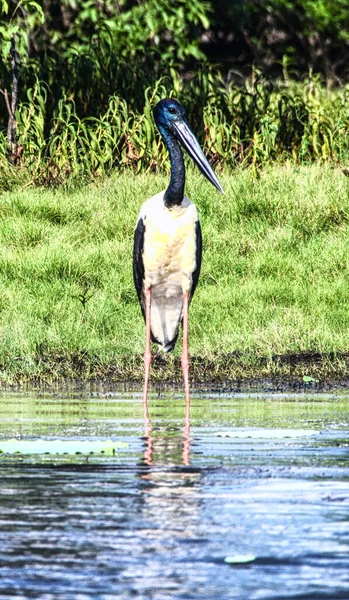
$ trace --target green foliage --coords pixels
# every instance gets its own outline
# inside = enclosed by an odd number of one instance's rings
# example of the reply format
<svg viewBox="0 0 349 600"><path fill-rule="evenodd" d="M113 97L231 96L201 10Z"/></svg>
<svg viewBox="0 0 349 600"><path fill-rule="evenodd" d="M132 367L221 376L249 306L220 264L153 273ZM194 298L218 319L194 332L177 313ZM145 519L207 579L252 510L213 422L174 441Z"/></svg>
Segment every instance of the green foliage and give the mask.
<svg viewBox="0 0 349 600"><path fill-rule="evenodd" d="M250 75L252 66L273 77L281 75L286 60L297 78L297 68L304 74L311 70L324 74L328 80L337 81L339 76L347 77L346 52L349 42L349 19L345 0L298 1L282 0L270 0L266 3L259 0L236 1L224 0L220 2L193 0L149 0L143 3L132 0L107 0L102 3L95 0L46 0L44 4L33 0L1 0L2 12L0 19L0 89L10 91L12 75L9 54L11 36L15 36L20 62L19 100L24 103L29 89L33 89L38 80L48 91L45 108L48 122L54 115L61 98L73 99L78 117L96 117L106 111L110 97L116 95L126 101L130 109L141 112L145 90L152 87L160 77L168 76L173 68L185 81L204 66L218 64L226 81L237 78L236 69ZM0 94L0 126L6 126L5 104Z"/></svg>
<svg viewBox="0 0 349 600"><path fill-rule="evenodd" d="M252 59L260 63L269 63L274 68L275 63L286 57L290 58L296 67L300 68L302 72L310 67L330 78L337 78L339 73L345 76L346 66L345 48L349 39L349 14L346 0L269 0L265 3L258 0L246 0L240 20L241 25L244 29L244 35L252 51Z"/></svg>
<svg viewBox="0 0 349 600"><path fill-rule="evenodd" d="M172 70L171 76L158 80L153 87L146 90L141 112L134 110L121 95L110 96L106 110L97 117L79 117L74 100L66 96L59 101L51 119L47 115L48 88L37 80L27 93L27 100L19 104L16 115L18 142L21 152L16 168L9 166L6 159L6 130L0 131L0 187L10 189L16 184L53 185L63 183L72 177L95 179L117 170L132 168L135 172L158 170L168 165L168 156L153 122L152 109L161 98L175 94L188 107L189 119L211 161L217 168L253 165L257 176L259 168L271 161L293 160L297 163L334 161L346 164L349 160L349 110L346 98L348 88L333 90L323 87L319 79L311 75L302 85L291 81L287 77L273 85L256 72L249 78L242 78L239 82L226 84L219 75L212 72L201 72L184 84Z"/></svg>
<svg viewBox="0 0 349 600"><path fill-rule="evenodd" d="M348 7L346 0L318 0L315 2L312 0L299 0L295 2L292 0L268 0L267 7L268 12L283 11L288 11L288 14L296 13L303 22L302 32L313 36L315 32L329 34L334 31L338 35L339 39L348 39L349 32L348 31L349 20Z"/></svg>
<svg viewBox="0 0 349 600"><path fill-rule="evenodd" d="M101 3L91 0L64 1L49 0L42 6L32 0L22 0L18 4L12 0L5 8L7 12L0 21L0 37L2 57L0 64L0 86L8 89L11 81L11 70L8 58L11 35L15 35L17 48L20 58L20 99L24 102L24 95L29 88L33 88L36 80L44 83L49 92L46 102L47 116L51 118L60 100L65 97L74 100L78 116L97 116L100 110L105 111L110 97L121 90L123 98L133 103L132 108L137 107L137 101L143 97L145 89L161 74L167 74L170 65L185 66L194 61L203 60L205 56L200 48L200 35L208 28L211 6L209 2L178 0L151 0L144 3L121 1L116 4L111 0Z"/></svg>
<svg viewBox="0 0 349 600"><path fill-rule="evenodd" d="M1 0L3 13L8 17L0 21L1 58L5 61L10 51L10 44L11 36L15 34L21 57L25 57L28 52L28 34L37 27L44 24L45 17L43 9L41 5L33 0L22 0L15 4L11 2L9 3L5 0ZM10 8L14 10L11 14Z"/></svg>
<svg viewBox="0 0 349 600"><path fill-rule="evenodd" d="M96 177L115 168L131 166L137 170L154 168L156 159L160 166L167 159L156 138L150 117L153 101L165 95L174 95L180 98L192 114L190 119L199 132L205 127L206 147L215 161L230 165L252 163L257 167L262 161L292 156L295 160L310 161L318 158L344 160L347 154L347 132L346 85L332 92L322 87L316 71L323 73L328 83L338 80L337 72L346 73L346 49L349 44L349 19L344 0L299 1L273 0L263 3L258 0L213 2L209 0L150 0L146 2L127 0L98 2L94 0L47 0L43 4L34 0L1 0L0 37L0 186L11 187L14 180L39 183L63 182L72 174ZM6 164L6 133L13 81L10 51L11 38L15 40L19 61L18 104L16 114L19 138L12 161L17 167L17 173ZM296 67L306 74L303 88L294 82L299 76Z"/></svg>

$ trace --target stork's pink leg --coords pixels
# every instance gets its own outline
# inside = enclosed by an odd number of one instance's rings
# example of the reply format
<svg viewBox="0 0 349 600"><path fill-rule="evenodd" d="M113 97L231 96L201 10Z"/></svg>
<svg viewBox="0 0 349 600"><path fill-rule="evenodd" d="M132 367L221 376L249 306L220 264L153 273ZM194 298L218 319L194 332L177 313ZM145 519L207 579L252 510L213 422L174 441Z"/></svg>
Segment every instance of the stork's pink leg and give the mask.
<svg viewBox="0 0 349 600"><path fill-rule="evenodd" d="M186 398L185 418L184 423L183 439L182 460L183 465L188 466L190 463L190 406L190 400Z"/></svg>
<svg viewBox="0 0 349 600"><path fill-rule="evenodd" d="M144 382L144 393L143 400L146 404L148 400L148 390L150 370L150 366L152 358L150 342L150 332L151 310L151 291L148 287L145 292L146 302L145 312L146 330L146 344L144 356L144 369L145 373Z"/></svg>
<svg viewBox="0 0 349 600"><path fill-rule="evenodd" d="M182 369L183 373L184 383L186 402L186 410L189 411L190 394L189 391L189 368L188 345L188 312L189 304L188 293L183 294L183 347L181 361Z"/></svg>
<svg viewBox="0 0 349 600"><path fill-rule="evenodd" d="M145 464L150 465L152 464L152 431L151 422L149 416L148 408L148 404L147 400L143 401L144 415L144 438L146 443L146 447L144 451L144 460Z"/></svg>

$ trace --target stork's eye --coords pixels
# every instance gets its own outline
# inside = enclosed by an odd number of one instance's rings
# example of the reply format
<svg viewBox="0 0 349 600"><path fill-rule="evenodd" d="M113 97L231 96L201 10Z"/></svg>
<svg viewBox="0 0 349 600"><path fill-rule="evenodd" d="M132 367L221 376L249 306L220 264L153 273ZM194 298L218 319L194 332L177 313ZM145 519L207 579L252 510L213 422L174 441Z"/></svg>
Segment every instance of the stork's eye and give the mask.
<svg viewBox="0 0 349 600"><path fill-rule="evenodd" d="M174 107L169 107L168 109L171 114L175 114L176 110Z"/></svg>

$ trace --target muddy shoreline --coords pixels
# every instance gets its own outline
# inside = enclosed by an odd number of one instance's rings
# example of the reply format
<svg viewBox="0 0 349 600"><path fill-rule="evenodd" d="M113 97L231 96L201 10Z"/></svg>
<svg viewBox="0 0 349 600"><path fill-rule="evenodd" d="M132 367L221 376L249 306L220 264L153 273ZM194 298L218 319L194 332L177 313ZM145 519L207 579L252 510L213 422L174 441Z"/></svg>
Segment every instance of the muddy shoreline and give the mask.
<svg viewBox="0 0 349 600"><path fill-rule="evenodd" d="M315 353L282 355L269 357L258 357L231 353L208 358L204 357L191 357L190 377L192 389L207 390L224 393L229 392L257 391L274 392L330 392L349 389L349 353L332 355ZM41 365L36 373L8 373L5 368L0 369L0 390L54 390L59 389L82 390L141 390L143 376L143 356L136 356L131 359L116 361L112 364L101 364L81 355L75 355L68 361L55 357ZM180 357L159 354L154 356L151 371L151 391L181 390L182 384Z"/></svg>

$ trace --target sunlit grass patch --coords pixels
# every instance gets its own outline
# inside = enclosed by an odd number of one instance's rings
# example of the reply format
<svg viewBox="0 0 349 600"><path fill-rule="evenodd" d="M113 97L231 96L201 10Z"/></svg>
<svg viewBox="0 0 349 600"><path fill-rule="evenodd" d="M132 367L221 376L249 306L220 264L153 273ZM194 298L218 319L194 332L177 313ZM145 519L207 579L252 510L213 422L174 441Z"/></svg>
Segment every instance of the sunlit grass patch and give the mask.
<svg viewBox="0 0 349 600"><path fill-rule="evenodd" d="M193 169L188 172L187 194L197 205L201 218L204 248L201 278L190 309L190 354L227 366L227 356L239 354L241 372L253 373L253 365L279 355L316 353L339 356L349 350L349 315L348 304L349 282L349 181L339 170L328 166L296 167L288 165L265 168L256 180L252 171L247 169L222 174L221 180L226 193L222 197ZM46 376L97 376L104 373L137 378L141 376L144 341L144 326L133 285L132 274L133 231L141 204L150 196L166 186L167 178L162 175L137 175L126 173L94 184L53 190L31 189L4 193L0 200L0 238L2 249L0 260L0 360L2 378ZM170 373L174 366L171 357L159 373ZM181 352L179 342L175 357Z"/></svg>

